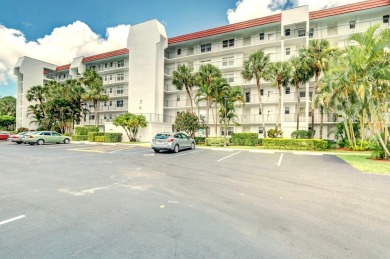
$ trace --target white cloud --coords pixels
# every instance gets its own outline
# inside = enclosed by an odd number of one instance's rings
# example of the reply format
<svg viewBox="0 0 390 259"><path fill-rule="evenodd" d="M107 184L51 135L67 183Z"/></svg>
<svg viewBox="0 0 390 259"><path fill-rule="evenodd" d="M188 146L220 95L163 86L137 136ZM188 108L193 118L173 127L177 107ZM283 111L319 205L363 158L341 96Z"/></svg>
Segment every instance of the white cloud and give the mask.
<svg viewBox="0 0 390 259"><path fill-rule="evenodd" d="M104 38L92 31L87 24L79 21L74 22L74 23L54 29L51 34L39 39L35 41L27 41L24 35L21 31L10 28L0 25L0 85L6 85L10 80L14 81L13 69L19 57L23 56L27 56L58 65L62 65L70 63L73 57L93 55L127 47L127 38L130 25L119 25L115 27L106 28L106 37Z"/></svg>
<svg viewBox="0 0 390 259"><path fill-rule="evenodd" d="M292 0L239 0L236 4L236 8L227 10L227 14L229 23L234 23L257 18L263 17L275 14L280 13L280 10L271 10L270 6L271 7L280 6L297 2L298 1ZM315 0L317 1L309 0L299 0L299 5L309 5L309 10L313 11L333 7L347 4L359 2L364 0Z"/></svg>

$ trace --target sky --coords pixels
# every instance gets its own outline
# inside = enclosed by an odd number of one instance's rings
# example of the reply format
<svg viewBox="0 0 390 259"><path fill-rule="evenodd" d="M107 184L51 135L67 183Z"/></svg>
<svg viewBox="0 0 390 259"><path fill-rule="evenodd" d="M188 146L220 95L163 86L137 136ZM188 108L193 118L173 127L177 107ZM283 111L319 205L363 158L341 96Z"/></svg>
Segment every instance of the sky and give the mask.
<svg viewBox="0 0 390 259"><path fill-rule="evenodd" d="M65 1L29 0L1 0L0 23L0 96L16 96L16 79L13 73L13 69L19 57L27 56L58 65L69 64L73 57L93 55L126 47L127 36L130 25L140 23L152 19L157 19L165 26L168 37L171 37L274 14L286 9L302 5L309 5L310 11L328 8L350 3L358 2L363 0L201 0L193 1L171 0L113 0L109 1L105 0L69 0Z"/></svg>

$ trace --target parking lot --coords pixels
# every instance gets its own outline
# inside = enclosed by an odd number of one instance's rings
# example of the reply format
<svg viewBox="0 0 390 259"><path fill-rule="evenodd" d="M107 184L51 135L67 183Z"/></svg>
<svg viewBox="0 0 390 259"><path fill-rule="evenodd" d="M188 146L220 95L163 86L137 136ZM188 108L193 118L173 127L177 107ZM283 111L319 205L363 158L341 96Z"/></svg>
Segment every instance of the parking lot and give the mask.
<svg viewBox="0 0 390 259"><path fill-rule="evenodd" d="M238 150L225 151L199 148L177 153L155 153L150 148L127 145L107 145L69 144L34 146L17 144L1 141L0 149L0 258L221 258L390 258L390 179L387 175L362 174L334 156L295 152L244 151Z"/></svg>

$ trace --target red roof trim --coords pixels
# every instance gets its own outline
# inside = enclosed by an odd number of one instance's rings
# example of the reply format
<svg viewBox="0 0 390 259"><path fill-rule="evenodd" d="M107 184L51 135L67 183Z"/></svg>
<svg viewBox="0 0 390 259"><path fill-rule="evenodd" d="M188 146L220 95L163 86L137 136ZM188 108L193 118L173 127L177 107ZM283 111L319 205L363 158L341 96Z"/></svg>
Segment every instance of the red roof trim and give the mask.
<svg viewBox="0 0 390 259"><path fill-rule="evenodd" d="M341 6L318 11L310 12L309 16L311 21L312 20L327 17L337 15L354 12L369 9L390 5L390 0L370 0L368 1L360 2Z"/></svg>
<svg viewBox="0 0 390 259"><path fill-rule="evenodd" d="M69 70L69 69L71 65L72 64L68 64L66 65L58 66L56 67L56 71Z"/></svg>
<svg viewBox="0 0 390 259"><path fill-rule="evenodd" d="M125 55L129 53L129 49L125 48L121 49L113 51L100 54L87 57L86 57L82 59L82 63L85 63L98 60L112 57L121 55Z"/></svg>
<svg viewBox="0 0 390 259"><path fill-rule="evenodd" d="M179 36L168 39L168 44L172 44L191 40L196 39L207 37L219 34L235 31L248 28L266 24L275 23L281 21L281 14L277 14L275 15L269 16L261 18L240 22L211 29L206 30L192 33Z"/></svg>
<svg viewBox="0 0 390 259"><path fill-rule="evenodd" d="M173 44L207 37L220 34L253 27L271 23L280 22L281 20L281 14L274 15L265 17L237 23L227 25L215 28L192 33L174 37L168 39L168 44ZM390 5L390 0L370 0L366 1L322 10L311 12L309 14L310 20L322 18L347 13Z"/></svg>

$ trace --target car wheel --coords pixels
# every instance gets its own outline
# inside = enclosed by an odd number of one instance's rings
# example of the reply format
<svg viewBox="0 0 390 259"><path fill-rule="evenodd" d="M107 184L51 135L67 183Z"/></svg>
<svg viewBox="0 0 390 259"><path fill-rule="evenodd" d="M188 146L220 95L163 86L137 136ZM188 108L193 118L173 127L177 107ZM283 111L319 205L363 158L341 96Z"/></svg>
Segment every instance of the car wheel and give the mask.
<svg viewBox="0 0 390 259"><path fill-rule="evenodd" d="M16 142L17 144L21 144L23 142L18 141L20 142Z"/></svg>
<svg viewBox="0 0 390 259"><path fill-rule="evenodd" d="M174 153L178 153L179 151L179 145L175 145L174 149L173 150Z"/></svg>
<svg viewBox="0 0 390 259"><path fill-rule="evenodd" d="M155 149L154 150L155 153L159 153L159 150Z"/></svg>
<svg viewBox="0 0 390 259"><path fill-rule="evenodd" d="M195 148L195 143L193 141L191 144L191 150L194 150Z"/></svg>
<svg viewBox="0 0 390 259"><path fill-rule="evenodd" d="M67 138L65 139L64 140L64 144L69 144L70 140Z"/></svg>
<svg viewBox="0 0 390 259"><path fill-rule="evenodd" d="M43 145L44 144L44 140L43 139L39 139L37 142L38 145Z"/></svg>

